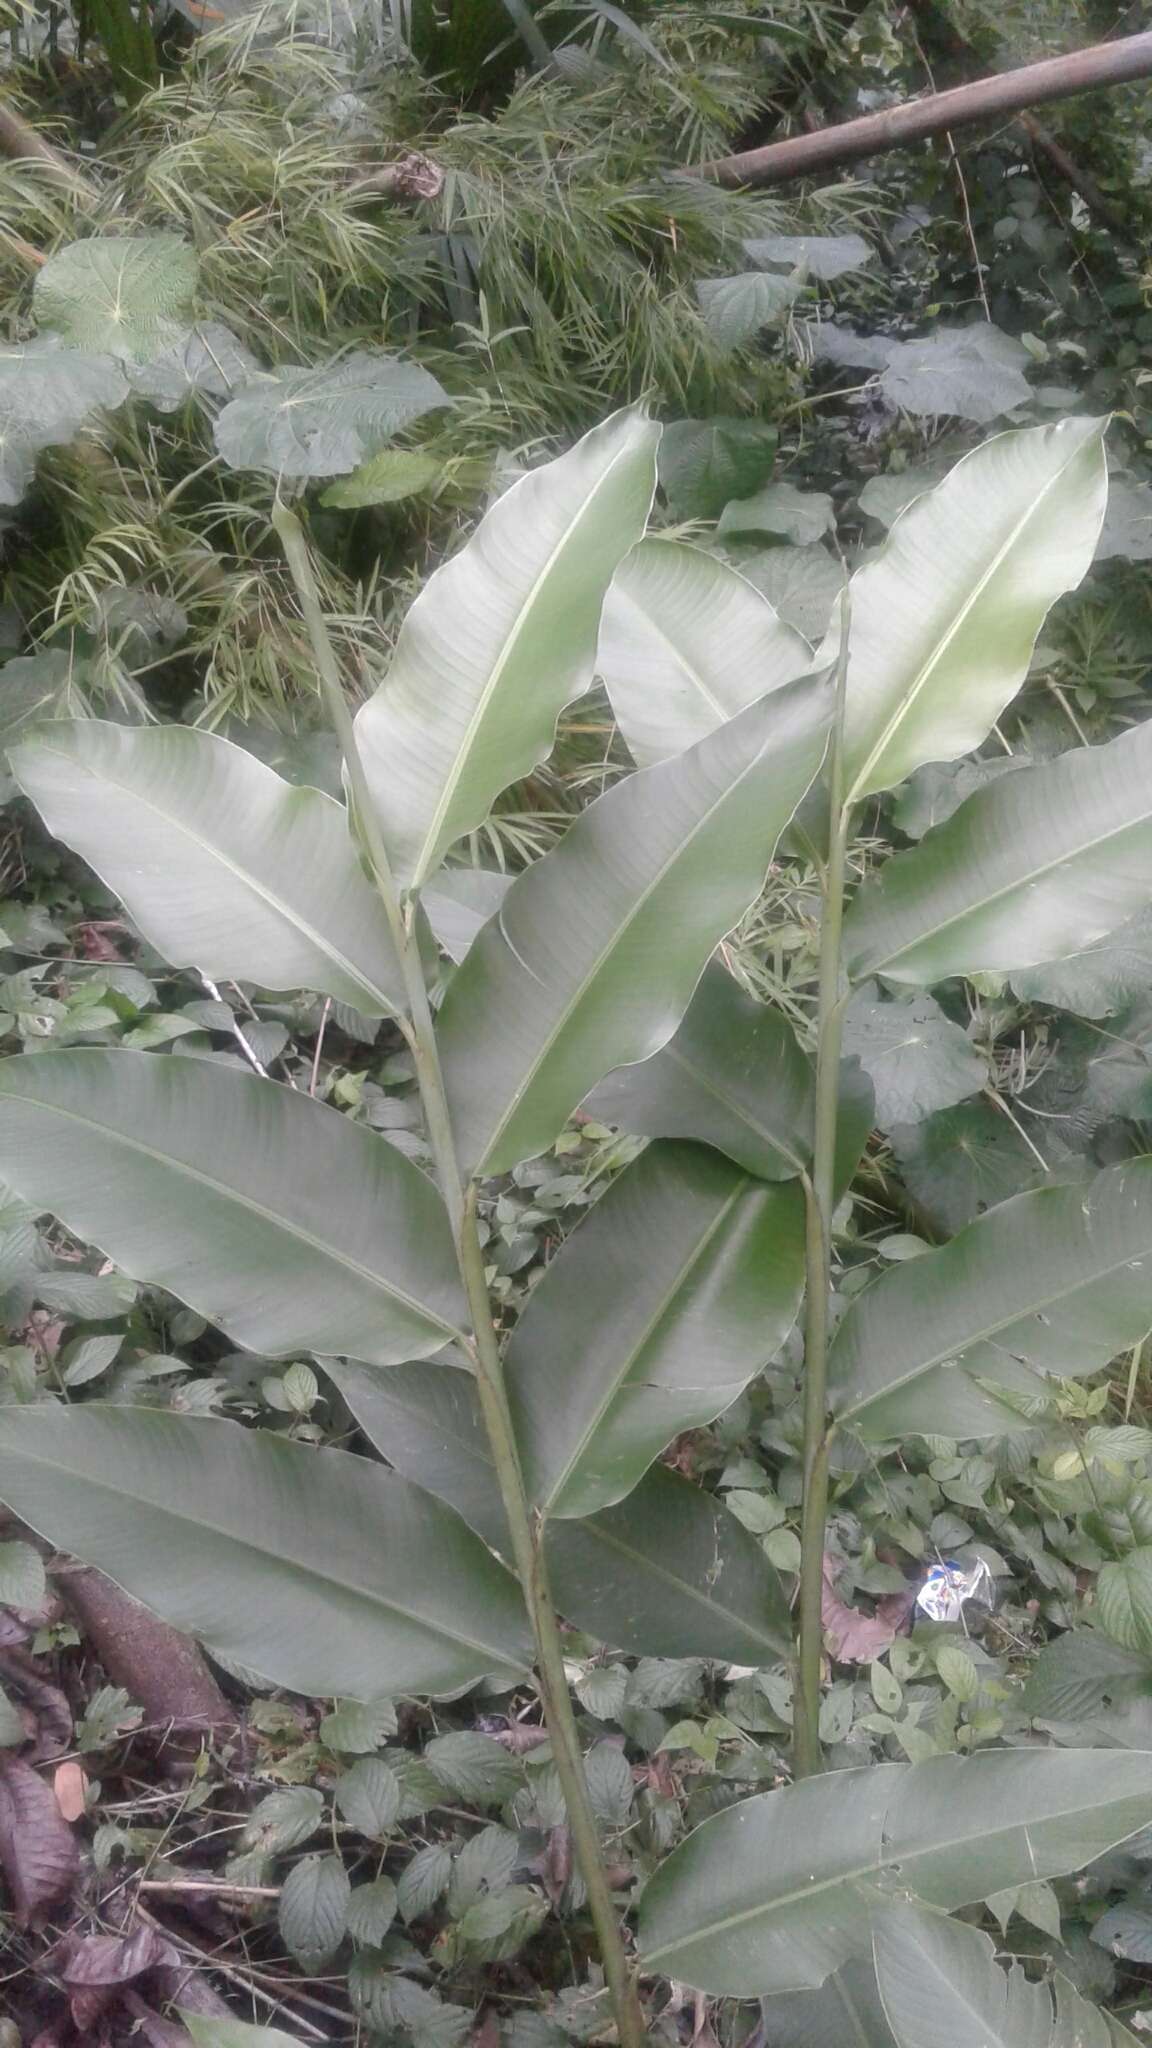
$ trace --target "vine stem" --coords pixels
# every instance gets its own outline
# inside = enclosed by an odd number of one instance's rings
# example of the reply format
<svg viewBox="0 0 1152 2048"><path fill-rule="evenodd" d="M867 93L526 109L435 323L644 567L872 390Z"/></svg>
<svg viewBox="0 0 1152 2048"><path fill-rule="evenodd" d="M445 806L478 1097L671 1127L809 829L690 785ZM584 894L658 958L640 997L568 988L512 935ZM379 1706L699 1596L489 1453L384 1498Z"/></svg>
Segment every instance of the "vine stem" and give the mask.
<svg viewBox="0 0 1152 2048"><path fill-rule="evenodd" d="M815 1774L824 1767L818 1723L821 1703L823 1566L828 1494L827 1367L840 1065L844 999L841 983L841 951L848 824L844 787L843 730L848 655L849 601L846 587L842 595L841 635L828 772L830 827L823 881L812 1168L803 1181L806 1210L806 1290L803 1417L804 1426L800 1580L798 1600L798 1654L794 1712L794 1766L797 1777Z"/></svg>
<svg viewBox="0 0 1152 2048"><path fill-rule="evenodd" d="M294 582L313 651L327 708L342 750L352 823L378 889L403 974L409 1016L398 1019L413 1055L438 1180L450 1217L473 1331L472 1361L478 1398L508 1525L512 1555L532 1625L541 1703L566 1806L575 1861L584 1882L621 2048L644 2048L646 2028L605 1866L587 1784L565 1668L561 1633L548 1582L541 1525L526 1496L476 1221L477 1187L462 1174L455 1147L432 1014L414 926L405 909L374 808L336 658L300 523L279 499L271 515Z"/></svg>

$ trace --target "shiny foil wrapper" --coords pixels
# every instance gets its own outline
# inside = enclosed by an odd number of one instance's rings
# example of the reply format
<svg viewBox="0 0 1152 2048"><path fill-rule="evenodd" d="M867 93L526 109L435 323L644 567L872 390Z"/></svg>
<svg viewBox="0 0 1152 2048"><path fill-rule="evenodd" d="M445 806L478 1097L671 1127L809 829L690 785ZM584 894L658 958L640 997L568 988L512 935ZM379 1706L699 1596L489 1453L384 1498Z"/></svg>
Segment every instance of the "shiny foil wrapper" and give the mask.
<svg viewBox="0 0 1152 2048"><path fill-rule="evenodd" d="M960 1620L966 1603L971 1602L990 1610L995 1607L995 1588L988 1565L978 1557L968 1568L953 1559L946 1559L930 1568L916 1598L916 1607L930 1620L947 1623Z"/></svg>

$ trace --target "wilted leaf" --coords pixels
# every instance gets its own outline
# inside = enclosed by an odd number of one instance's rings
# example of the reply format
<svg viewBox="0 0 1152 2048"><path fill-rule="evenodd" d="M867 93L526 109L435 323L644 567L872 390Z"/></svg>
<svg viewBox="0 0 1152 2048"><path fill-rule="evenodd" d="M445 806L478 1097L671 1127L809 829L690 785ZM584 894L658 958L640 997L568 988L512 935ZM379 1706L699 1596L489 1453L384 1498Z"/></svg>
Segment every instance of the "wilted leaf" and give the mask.
<svg viewBox="0 0 1152 2048"><path fill-rule="evenodd" d="M53 330L75 348L97 351L127 361L146 362L181 338L190 321L198 277L198 262L194 249L175 234L134 236L97 236L66 245L54 253L36 274L33 290L34 308L41 327Z"/></svg>
<svg viewBox="0 0 1152 2048"><path fill-rule="evenodd" d="M437 380L420 365L379 351L360 350L334 363L314 369L287 369L253 380L223 409L213 428L217 449L230 468L263 470L287 478L334 476L353 471L390 441L400 429L425 413L451 402Z"/></svg>
<svg viewBox="0 0 1152 2048"><path fill-rule="evenodd" d="M67 1895L80 1870L77 1841L62 1816L50 1785L23 1759L0 1750L0 1860L19 1925L27 1926L49 1907Z"/></svg>
<svg viewBox="0 0 1152 2048"><path fill-rule="evenodd" d="M109 356L63 349L48 343L31 343L24 347L0 346L0 505L17 505L33 479L36 453L42 448L68 443L101 408L117 408L127 397L129 388L120 365Z"/></svg>
<svg viewBox="0 0 1152 2048"><path fill-rule="evenodd" d="M835 1578L842 1561L831 1552L824 1556L821 1613L824 1636L829 1655L837 1662L870 1663L889 1645L907 1624L913 1608L915 1589L911 1584L906 1592L887 1595L877 1601L874 1614L868 1615L844 1601L836 1590Z"/></svg>

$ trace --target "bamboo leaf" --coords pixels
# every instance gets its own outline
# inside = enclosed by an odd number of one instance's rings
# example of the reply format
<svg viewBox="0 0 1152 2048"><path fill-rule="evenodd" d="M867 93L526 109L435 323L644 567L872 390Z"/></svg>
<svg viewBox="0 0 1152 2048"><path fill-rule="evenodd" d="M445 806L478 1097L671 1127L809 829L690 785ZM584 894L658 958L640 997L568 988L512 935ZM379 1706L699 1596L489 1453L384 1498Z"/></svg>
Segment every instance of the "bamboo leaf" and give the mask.
<svg viewBox="0 0 1152 2048"><path fill-rule="evenodd" d="M717 557L674 540L644 539L621 563L605 600L596 665L607 689L618 725L637 765L643 768L686 749L765 694L812 671L815 660L810 646L743 577Z"/></svg>
<svg viewBox="0 0 1152 2048"><path fill-rule="evenodd" d="M1024 680L1040 624L1054 600L1079 582L1090 564L1103 517L1106 493L1101 420L1068 419L1055 426L1020 430L995 437L963 459L941 484L911 505L895 524L885 547L854 574L850 590L851 630L845 725L846 790L849 802L893 786L926 762L950 760L981 743ZM834 619L818 659L829 664L837 657L840 629Z"/></svg>
<svg viewBox="0 0 1152 2048"><path fill-rule="evenodd" d="M1023 969L1074 954L1113 931L1152 899L1152 727L1138 725L1102 746L1079 748L985 785L910 851L896 855L859 894L845 921L846 956L853 977L878 972L890 979L927 986L953 975Z"/></svg>
<svg viewBox="0 0 1152 2048"><path fill-rule="evenodd" d="M550 1144L569 1113L610 1068L656 1053L674 1032L710 953L756 896L780 833L819 769L826 741L830 697L826 686L809 682L788 686L757 703L681 756L640 772L610 790L579 817L556 849L520 876L452 979L440 1019L441 1050L458 1147L469 1169L499 1173Z"/></svg>
<svg viewBox="0 0 1152 2048"><path fill-rule="evenodd" d="M87 1049L18 1056L0 1063L0 1171L13 1188L101 1248L131 1276L169 1289L249 1348L274 1357L295 1352L348 1353L381 1365L435 1352L454 1339L465 1312L447 1216L435 1187L395 1147L316 1100L235 1068L197 1059Z"/></svg>
<svg viewBox="0 0 1152 2048"><path fill-rule="evenodd" d="M848 1956L867 1948L872 1913L892 1885L929 1905L951 1909L983 1899L1010 1885L1075 1871L1139 1830L1152 1816L1152 1758L1135 1752L1011 1750L835 1772L737 1804L699 1826L650 1879L640 1907L639 1948L643 1966L712 1993L743 1997L820 1985Z"/></svg>
<svg viewBox="0 0 1152 2048"><path fill-rule="evenodd" d="M758 1542L719 1500L680 1475L656 1465L624 1501L588 1519L550 1522L546 1537L546 1557L553 1594L561 1611L578 1627L628 1654L676 1658L700 1656L757 1667L776 1663L791 1650L791 1616L780 1581Z"/></svg>
<svg viewBox="0 0 1152 2048"><path fill-rule="evenodd" d="M1096 1370L1152 1328L1152 1158L1140 1158L1104 1171L1085 1187L1047 1187L1009 1199L962 1231L949 1244L891 1269L850 1304L833 1343L829 1367L832 1404L840 1420L872 1439L922 1430L961 1437L997 1433L1013 1425L1010 1411L977 1384L988 1382L1043 1397L1043 1374L1080 1375Z"/></svg>
<svg viewBox="0 0 1152 2048"><path fill-rule="evenodd" d="M371 1699L386 1680L397 1692L443 1692L492 1672L515 1676L531 1659L526 1620L516 1582L457 1516L427 1493L373 1463L335 1450L317 1450L227 1421L132 1408L43 1404L10 1411L0 1442L0 1498L44 1537L102 1570L136 1598L225 1658L303 1693Z"/></svg>
<svg viewBox="0 0 1152 2048"><path fill-rule="evenodd" d="M798 1188L764 1186L704 1147L658 1141L620 1175L558 1252L529 1298L507 1348L505 1373L528 1497L543 1515L583 1518L623 1499L674 1436L712 1421L779 1350L795 1320L804 1283L804 1207ZM589 1299L597 1301L597 1317L589 1321Z"/></svg>
<svg viewBox="0 0 1152 2048"><path fill-rule="evenodd" d="M642 534L654 494L658 428L634 410L619 413L554 462L524 477L496 501L464 549L433 574L404 619L389 675L356 720L357 737L396 875L406 885L422 884L459 837L481 825L500 790L529 772L551 751L558 713L591 685L598 623L605 592L620 558Z"/></svg>
<svg viewBox="0 0 1152 2048"><path fill-rule="evenodd" d="M343 807L316 789L291 785L242 749L219 737L188 727L133 729L93 719L49 725L12 751L12 769L53 833L79 852L124 902L147 940L175 966L194 966L214 979L241 979L271 990L311 989L376 1017L402 1004L402 977L379 900L360 867Z"/></svg>

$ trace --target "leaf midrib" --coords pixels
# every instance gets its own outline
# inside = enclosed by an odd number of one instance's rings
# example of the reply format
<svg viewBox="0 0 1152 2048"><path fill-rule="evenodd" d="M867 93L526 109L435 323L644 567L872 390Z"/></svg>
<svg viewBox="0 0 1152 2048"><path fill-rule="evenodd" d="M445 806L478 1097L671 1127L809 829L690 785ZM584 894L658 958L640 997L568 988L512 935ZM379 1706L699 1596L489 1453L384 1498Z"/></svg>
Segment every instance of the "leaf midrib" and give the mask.
<svg viewBox="0 0 1152 2048"><path fill-rule="evenodd" d="M848 806L863 793L873 771L919 702L935 671L962 629L993 578L1003 566L1030 523L1045 506L1049 494L1062 479L1075 459L1090 444L1084 439L1072 450L1019 519L959 608L947 629L937 640L905 696L891 715L853 779L845 799Z"/></svg>
<svg viewBox="0 0 1152 2048"><path fill-rule="evenodd" d="M782 1913L794 1905L857 1883L873 1881L896 1864L903 1872L946 1851L974 1843L991 1844L1020 1833L1027 1839L1029 1826L1044 1826L1071 1821L1082 1815L1100 1815L1102 1808L1099 1799L1047 1812L1031 1823L1017 1821L1000 1828L979 1827L975 1832L939 1837L919 1850L893 1847L890 1853L775 1895L767 1904L761 1902L712 1921L689 1934L656 1948L641 1950L645 1969L689 1946L720 1936L750 1921ZM878 1840L884 1842L888 1808L876 1824ZM1124 1841L1140 1831L1139 1824L1119 1839ZM1131 1794L1104 1804L1127 1804ZM1066 1868L1077 1868L1074 1860ZM910 1883L904 1889L915 1891ZM1063 1874L1050 1871L1049 1876Z"/></svg>
<svg viewBox="0 0 1152 2048"><path fill-rule="evenodd" d="M386 1612L395 1614L433 1634L479 1652L486 1657L494 1654L494 1645L456 1631L354 1581L342 1579L312 1563L261 1546L227 1528L141 1494L133 1493L87 1472L79 1473L50 1456L18 1448L14 1455L53 1474L66 1477L119 1502L130 1501L147 1510L229 1542L261 1561L286 1566L294 1573L304 1574L345 1593L349 1592ZM495 1652L501 1664L512 1666L514 1661L503 1648Z"/></svg>
<svg viewBox="0 0 1152 2048"><path fill-rule="evenodd" d="M1085 840L1075 847L1026 870L1006 884L918 933L915 938L860 971L870 974L880 972L930 944L942 933L972 917L980 915L1005 899L1072 862L1077 862L1130 832L1138 833L1152 823L1152 789L1150 785L1148 807L1144 812ZM1080 953L1098 942L1105 932L1086 942L1076 950ZM1046 964L1043 960L1019 963L1020 969Z"/></svg>
<svg viewBox="0 0 1152 2048"><path fill-rule="evenodd" d="M50 740L40 739L34 744L60 761L138 803L224 868L241 886L250 889L284 924L305 938L385 1010L386 1015L396 1016L397 1004L306 919L294 912L287 903L211 841L204 838L187 821L164 809L134 783L121 780L102 766L99 770ZM88 855L83 856L118 897L123 893ZM326 803L323 792L314 792Z"/></svg>
<svg viewBox="0 0 1152 2048"><path fill-rule="evenodd" d="M161 1152L116 1128L66 1106L6 1090L0 1080L0 1104L11 1102L28 1106L40 1112L63 1117L202 1186L265 1221L288 1238L317 1252L321 1257L369 1284L373 1291L396 1300L424 1322L445 1331L448 1336L458 1339L464 1334L436 1312L381 1275L282 1215L257 1200L172 1154Z"/></svg>
<svg viewBox="0 0 1152 2048"><path fill-rule="evenodd" d="M655 1563L649 1554L605 1531L595 1516L572 1525L612 1550L632 1564L671 1587L683 1598L687 1598L710 1615L718 1615L733 1623L756 1641L768 1647L777 1658L781 1653L781 1640L749 1621L746 1615L730 1608L720 1601L704 1593L670 1569Z"/></svg>

